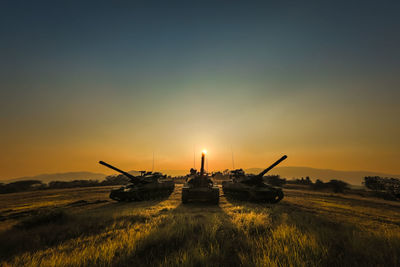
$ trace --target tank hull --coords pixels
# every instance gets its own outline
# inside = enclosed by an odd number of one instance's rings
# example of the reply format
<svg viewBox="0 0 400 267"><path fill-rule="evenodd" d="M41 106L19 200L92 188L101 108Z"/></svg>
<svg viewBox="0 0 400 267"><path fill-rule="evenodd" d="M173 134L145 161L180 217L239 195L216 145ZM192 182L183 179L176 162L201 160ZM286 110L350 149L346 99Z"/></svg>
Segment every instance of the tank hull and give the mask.
<svg viewBox="0 0 400 267"><path fill-rule="evenodd" d="M158 198L167 197L174 191L174 181L163 181L161 182L151 183L140 185L130 185L116 189L112 190L109 197L114 200L119 201L138 201L149 200Z"/></svg>
<svg viewBox="0 0 400 267"><path fill-rule="evenodd" d="M218 205L219 201L219 189L217 186L209 187L190 187L185 185L182 189L182 203L185 204L191 202L207 202Z"/></svg>
<svg viewBox="0 0 400 267"><path fill-rule="evenodd" d="M260 185L247 185L243 183L232 182L224 181L222 184L223 191L226 197L234 199L247 201L254 202L262 202L275 204L276 203L283 199L284 195L281 189L269 186L264 184Z"/></svg>

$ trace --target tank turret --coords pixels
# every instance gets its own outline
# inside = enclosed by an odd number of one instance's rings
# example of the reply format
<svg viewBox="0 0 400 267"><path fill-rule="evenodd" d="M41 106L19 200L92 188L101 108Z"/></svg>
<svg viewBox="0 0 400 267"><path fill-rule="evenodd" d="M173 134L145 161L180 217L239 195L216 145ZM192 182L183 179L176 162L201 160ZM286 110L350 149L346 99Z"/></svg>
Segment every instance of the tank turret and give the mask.
<svg viewBox="0 0 400 267"><path fill-rule="evenodd" d="M204 168L205 158L205 154L203 151L201 159L201 168L199 172L192 168L185 184L182 189L182 203L185 204L191 201L200 201L211 202L215 204L219 204L219 190L218 186L214 183L209 174L205 172Z"/></svg>
<svg viewBox="0 0 400 267"><path fill-rule="evenodd" d="M262 201L266 202L275 203L279 202L284 196L282 190L279 188L273 187L263 182L263 177L265 174L287 158L286 154L278 160L258 174L257 175L251 174L245 174L243 170L241 169L234 170L230 172L231 181L224 181L222 184L223 190L226 196L238 199L242 199L250 201Z"/></svg>
<svg viewBox="0 0 400 267"><path fill-rule="evenodd" d="M168 196L173 192L174 188L174 182L171 180L165 180L166 176L158 172L152 173L154 172L141 171L141 176L135 176L131 174L109 164L103 161L99 161L99 163L124 175L129 178L131 184L111 191L110 196L111 199L119 201L136 201L152 199L159 197Z"/></svg>

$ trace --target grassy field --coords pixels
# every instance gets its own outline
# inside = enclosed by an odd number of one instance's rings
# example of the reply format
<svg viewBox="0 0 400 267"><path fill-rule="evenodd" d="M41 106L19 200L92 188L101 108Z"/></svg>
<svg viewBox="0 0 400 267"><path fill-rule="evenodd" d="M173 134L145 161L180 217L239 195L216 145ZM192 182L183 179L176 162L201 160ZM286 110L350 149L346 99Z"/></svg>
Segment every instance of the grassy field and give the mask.
<svg viewBox="0 0 400 267"><path fill-rule="evenodd" d="M200 204L181 205L180 200L181 185L177 185L174 193L167 199L133 203L118 203L107 199L111 187L53 190L0 195L0 264L5 266L180 266L400 266L400 203L362 197L296 190L285 190L285 198L276 205L227 201L222 195L219 207Z"/></svg>

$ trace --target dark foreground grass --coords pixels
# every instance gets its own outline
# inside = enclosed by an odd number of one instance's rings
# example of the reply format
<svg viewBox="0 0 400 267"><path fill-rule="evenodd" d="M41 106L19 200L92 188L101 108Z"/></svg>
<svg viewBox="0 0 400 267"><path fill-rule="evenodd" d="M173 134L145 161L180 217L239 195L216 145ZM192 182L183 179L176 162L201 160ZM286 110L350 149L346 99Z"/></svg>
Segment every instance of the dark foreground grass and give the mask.
<svg viewBox="0 0 400 267"><path fill-rule="evenodd" d="M199 204L181 205L180 200L180 187L174 192L168 199L134 203L119 203L109 202L96 205L76 206L66 204L62 211L62 220L56 215L40 215L44 217L3 221L3 229L0 235L0 254L3 266L178 266L377 266L400 266L400 207L397 203L329 194L313 194L301 191L287 191L285 199L276 205L229 202L223 196L219 207ZM67 202L77 201L66 198L60 190L59 195ZM100 196L96 193L100 200L107 198L107 194ZM86 198L93 200L90 189ZM83 199L85 193L81 192Z"/></svg>

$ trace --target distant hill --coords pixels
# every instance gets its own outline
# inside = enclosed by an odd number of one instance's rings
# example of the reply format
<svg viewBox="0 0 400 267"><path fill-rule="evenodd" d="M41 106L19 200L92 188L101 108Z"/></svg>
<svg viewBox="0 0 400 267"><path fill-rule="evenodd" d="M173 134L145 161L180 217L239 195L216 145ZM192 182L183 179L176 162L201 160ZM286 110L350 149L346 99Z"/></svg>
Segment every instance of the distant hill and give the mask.
<svg viewBox="0 0 400 267"><path fill-rule="evenodd" d="M0 180L1 183L7 183L25 180L40 180L45 183L47 183L51 181L62 181L85 180L102 180L109 175L101 173L85 172L67 172L65 173L42 174L34 176L28 176L16 178L5 180ZM140 171L130 170L132 171L127 172L133 175L140 175ZM120 173L115 172L115 173L110 175L117 175Z"/></svg>
<svg viewBox="0 0 400 267"><path fill-rule="evenodd" d="M101 180L103 179L108 175L100 173L84 172L67 172L65 173L41 174L40 175L32 176L28 176L22 177L6 180L1 180L0 182L7 183L24 180L40 180L45 183L47 183L51 181L63 181L84 180Z"/></svg>
<svg viewBox="0 0 400 267"><path fill-rule="evenodd" d="M315 181L317 179L324 181L328 181L332 179L337 179L342 180L350 184L357 185L361 185L362 181L363 181L365 176L376 176L387 177L400 178L400 175L375 172L365 171L346 171L326 169L319 169L307 167L276 167L267 174L278 174L282 177L289 179L294 178L299 178L309 176L311 180ZM258 168L251 168L244 171L251 173L259 173L264 169Z"/></svg>

